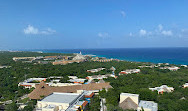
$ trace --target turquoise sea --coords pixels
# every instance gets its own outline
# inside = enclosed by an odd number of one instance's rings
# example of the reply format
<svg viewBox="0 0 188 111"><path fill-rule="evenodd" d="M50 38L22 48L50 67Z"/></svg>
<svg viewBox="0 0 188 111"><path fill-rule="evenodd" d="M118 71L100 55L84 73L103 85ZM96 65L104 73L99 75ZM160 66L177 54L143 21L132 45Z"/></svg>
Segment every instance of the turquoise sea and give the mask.
<svg viewBox="0 0 188 111"><path fill-rule="evenodd" d="M82 54L92 54L101 57L114 58L122 60L132 61L141 62L146 62L161 63L180 64L184 64L188 65L188 48L111 48L107 49L44 49L28 50L31 51L40 51L48 53L79 53L81 50Z"/></svg>

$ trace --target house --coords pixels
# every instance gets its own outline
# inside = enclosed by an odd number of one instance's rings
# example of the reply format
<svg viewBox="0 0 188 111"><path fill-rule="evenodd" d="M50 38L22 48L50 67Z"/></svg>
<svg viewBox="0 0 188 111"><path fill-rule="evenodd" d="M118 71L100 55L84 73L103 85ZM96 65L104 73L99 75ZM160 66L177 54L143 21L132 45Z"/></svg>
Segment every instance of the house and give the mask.
<svg viewBox="0 0 188 111"><path fill-rule="evenodd" d="M0 70L2 68L10 68L12 66L0 66Z"/></svg>
<svg viewBox="0 0 188 111"><path fill-rule="evenodd" d="M128 110L126 109L132 110L130 109L137 110L138 105L139 101L139 95L137 94L125 93L121 93L120 96L119 107L123 109L124 110Z"/></svg>
<svg viewBox="0 0 188 111"><path fill-rule="evenodd" d="M131 110L144 111L142 110L147 111L157 111L158 109L158 104L152 101L148 101L140 100L139 102L139 95L137 94L125 93L121 93L120 96L119 107L123 109L124 110Z"/></svg>
<svg viewBox="0 0 188 111"><path fill-rule="evenodd" d="M18 86L23 86L25 88L29 88L29 89L33 87L35 88L37 84L38 85L40 82L45 81L46 81L46 78L30 78L26 80L24 80L24 81L19 83Z"/></svg>
<svg viewBox="0 0 188 111"><path fill-rule="evenodd" d="M158 94L163 94L165 92L169 92L167 93L175 91L174 90L174 88L173 87L169 87L166 85L161 85L163 86L153 88L149 88L149 90L154 91L158 91Z"/></svg>
<svg viewBox="0 0 188 111"><path fill-rule="evenodd" d="M183 86L183 88L187 88L188 87L188 83L185 83Z"/></svg>
<svg viewBox="0 0 188 111"><path fill-rule="evenodd" d="M167 67L160 67L160 69L169 69L171 71L176 71L181 68L174 66L169 67L165 66Z"/></svg>
<svg viewBox="0 0 188 111"><path fill-rule="evenodd" d="M15 61L22 60L28 60L32 61L36 59L36 57L13 57L14 62Z"/></svg>
<svg viewBox="0 0 188 111"><path fill-rule="evenodd" d="M95 79L102 80L100 79L108 78L108 76L106 75L95 75L91 76L87 76L86 79L92 80Z"/></svg>
<svg viewBox="0 0 188 111"><path fill-rule="evenodd" d="M104 70L106 68L96 68L98 69L93 69L87 70L87 72L94 73Z"/></svg>
<svg viewBox="0 0 188 111"><path fill-rule="evenodd" d="M37 106L36 111L66 111L64 110L69 111L79 111L84 110L84 109L88 103L88 102L84 100L85 92L81 93L82 94L72 93L65 93L53 92L53 93L49 95L46 97L45 97L41 100L37 101Z"/></svg>
<svg viewBox="0 0 188 111"><path fill-rule="evenodd" d="M88 84L76 85L69 86L53 87L49 86L42 81L39 85L36 85L36 88L27 96L31 99L41 99L41 96L47 96L52 93L54 92L69 93L80 93L84 91L90 91L95 93L96 91L96 93L103 89L109 90L107 89L111 88L112 88L112 87L109 82L103 83L92 83Z"/></svg>
<svg viewBox="0 0 188 111"><path fill-rule="evenodd" d="M181 65L181 67L186 67L187 69L188 66L186 65Z"/></svg>
<svg viewBox="0 0 188 111"><path fill-rule="evenodd" d="M128 70L122 71L118 74L120 75L129 74L135 73L139 73L140 71L140 69L126 69Z"/></svg>
<svg viewBox="0 0 188 111"><path fill-rule="evenodd" d="M78 79L71 79L67 81L69 81L73 83L85 83L83 82L87 79L76 78Z"/></svg>
<svg viewBox="0 0 188 111"><path fill-rule="evenodd" d="M137 111L144 111L142 110L147 111L158 111L158 104L152 101L147 101L141 100L139 103L139 105L137 109Z"/></svg>

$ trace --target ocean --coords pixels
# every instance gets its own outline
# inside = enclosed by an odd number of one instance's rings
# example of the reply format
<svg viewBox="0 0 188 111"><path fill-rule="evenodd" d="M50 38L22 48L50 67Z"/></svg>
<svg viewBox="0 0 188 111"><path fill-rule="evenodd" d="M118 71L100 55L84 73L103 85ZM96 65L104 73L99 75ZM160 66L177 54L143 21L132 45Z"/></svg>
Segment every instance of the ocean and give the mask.
<svg viewBox="0 0 188 111"><path fill-rule="evenodd" d="M90 54L95 55L101 57L111 58L123 60L129 61L142 62L162 63L179 64L183 64L188 65L188 48L111 48L107 49L47 49L29 50L32 51L41 51L47 53L79 53L81 50L82 54Z"/></svg>

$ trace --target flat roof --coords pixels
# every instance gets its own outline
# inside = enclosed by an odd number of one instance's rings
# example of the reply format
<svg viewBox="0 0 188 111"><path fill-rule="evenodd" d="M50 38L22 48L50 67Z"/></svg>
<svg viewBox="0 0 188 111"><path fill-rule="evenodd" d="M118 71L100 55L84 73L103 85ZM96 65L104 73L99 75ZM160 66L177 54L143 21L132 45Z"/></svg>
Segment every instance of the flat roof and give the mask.
<svg viewBox="0 0 188 111"><path fill-rule="evenodd" d="M41 100L43 102L49 102L62 103L66 103L70 104L72 102L78 97L79 97L80 94L74 93L61 93L55 92L50 95Z"/></svg>
<svg viewBox="0 0 188 111"><path fill-rule="evenodd" d="M141 100L139 104L139 107L148 108L153 110L151 111L157 111L158 109L158 104L153 101L145 101Z"/></svg>

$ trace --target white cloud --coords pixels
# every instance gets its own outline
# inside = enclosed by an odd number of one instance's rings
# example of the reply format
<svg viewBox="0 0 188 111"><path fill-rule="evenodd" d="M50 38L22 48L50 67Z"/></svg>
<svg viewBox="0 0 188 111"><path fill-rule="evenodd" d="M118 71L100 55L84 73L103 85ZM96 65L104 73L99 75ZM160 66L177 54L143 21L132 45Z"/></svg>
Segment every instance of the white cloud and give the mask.
<svg viewBox="0 0 188 111"><path fill-rule="evenodd" d="M35 26L29 25L23 30L25 34L40 34L47 35L55 33L57 31L50 29L52 28L48 28L44 30L38 30L40 29L33 27Z"/></svg>
<svg viewBox="0 0 188 111"><path fill-rule="evenodd" d="M97 34L99 35L98 36L102 38L105 38L109 37L109 34L105 32L101 32Z"/></svg>
<svg viewBox="0 0 188 111"><path fill-rule="evenodd" d="M168 31L164 30L160 33L163 34L165 36L172 36L173 34L171 30L166 30Z"/></svg>
<svg viewBox="0 0 188 111"><path fill-rule="evenodd" d="M24 33L27 34L38 34L39 33L38 29L30 25L29 25L24 29Z"/></svg>
<svg viewBox="0 0 188 111"><path fill-rule="evenodd" d="M147 34L147 31L142 29L139 31L139 33L142 37L143 36Z"/></svg>
<svg viewBox="0 0 188 111"><path fill-rule="evenodd" d="M120 11L121 14L124 18L126 15L125 11Z"/></svg>

